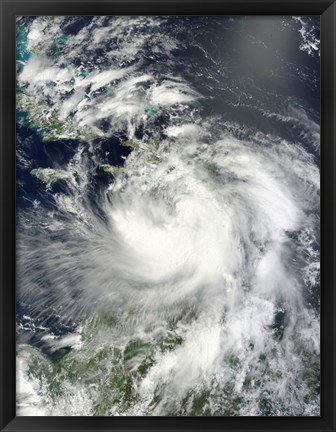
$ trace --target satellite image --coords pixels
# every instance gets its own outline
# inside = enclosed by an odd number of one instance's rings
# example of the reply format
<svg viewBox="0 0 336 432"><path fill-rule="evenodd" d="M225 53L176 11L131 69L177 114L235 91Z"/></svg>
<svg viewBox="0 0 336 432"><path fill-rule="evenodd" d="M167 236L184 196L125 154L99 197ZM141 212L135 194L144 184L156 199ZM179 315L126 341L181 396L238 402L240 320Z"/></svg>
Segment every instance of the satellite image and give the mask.
<svg viewBox="0 0 336 432"><path fill-rule="evenodd" d="M17 16L16 29L17 82L16 93L17 262L16 266L17 416L320 416L320 18L311 16Z"/></svg>

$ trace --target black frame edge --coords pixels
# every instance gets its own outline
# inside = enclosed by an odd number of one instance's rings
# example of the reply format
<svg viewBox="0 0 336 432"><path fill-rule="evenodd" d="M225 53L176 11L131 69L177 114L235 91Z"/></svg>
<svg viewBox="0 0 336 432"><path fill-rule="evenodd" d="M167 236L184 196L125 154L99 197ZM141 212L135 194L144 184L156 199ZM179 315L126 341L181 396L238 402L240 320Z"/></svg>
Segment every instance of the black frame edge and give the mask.
<svg viewBox="0 0 336 432"><path fill-rule="evenodd" d="M51 0L47 2L44 0L0 0L12 14L21 15L109 15L117 14L126 15L202 15L230 14L235 15L243 14L248 15L320 15L326 11L329 6L333 4L334 0L221 0L211 0L204 2L204 0L104 0L91 1L93 0Z"/></svg>
<svg viewBox="0 0 336 432"><path fill-rule="evenodd" d="M335 225L336 211L336 188L335 181L336 153L335 149L336 141L336 75L336 3L334 3L321 15L321 63L322 67L321 86L321 195L321 236L322 241L321 254L322 275L321 284L328 289L328 296L321 291L321 326L324 330L321 340L321 399L322 415L334 431L336 427L336 397L335 393L336 383L335 365L336 361L335 341L336 337L336 321L335 317L336 303L335 283L336 279L336 261L335 257L336 235ZM330 371L328 377L324 371ZM328 400L327 404L322 403Z"/></svg>

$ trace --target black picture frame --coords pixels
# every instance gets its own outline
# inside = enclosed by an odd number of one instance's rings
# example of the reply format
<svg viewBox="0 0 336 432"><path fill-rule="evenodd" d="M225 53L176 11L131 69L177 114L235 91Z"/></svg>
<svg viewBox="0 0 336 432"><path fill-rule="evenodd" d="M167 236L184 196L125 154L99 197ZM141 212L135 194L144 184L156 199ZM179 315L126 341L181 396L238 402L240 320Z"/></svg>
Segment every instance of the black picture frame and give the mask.
<svg viewBox="0 0 336 432"><path fill-rule="evenodd" d="M176 431L194 430L257 431L336 431L336 303L335 286L336 274L335 235L336 199L335 191L336 150L336 85L336 2L328 0L210 0L206 2L202 0L106 0L90 1L84 0L32 1L0 0L1 28L1 92L0 199L1 204L0 221L1 310L0 315L1 328L0 371L0 431L96 431L101 430L122 431L153 430ZM217 15L221 14L236 15L321 15L321 21L321 417L315 417L110 417L15 417L15 240L16 236L15 223L15 15L124 15Z"/></svg>

